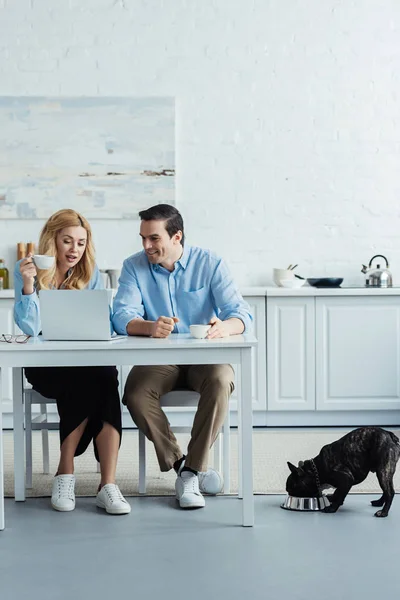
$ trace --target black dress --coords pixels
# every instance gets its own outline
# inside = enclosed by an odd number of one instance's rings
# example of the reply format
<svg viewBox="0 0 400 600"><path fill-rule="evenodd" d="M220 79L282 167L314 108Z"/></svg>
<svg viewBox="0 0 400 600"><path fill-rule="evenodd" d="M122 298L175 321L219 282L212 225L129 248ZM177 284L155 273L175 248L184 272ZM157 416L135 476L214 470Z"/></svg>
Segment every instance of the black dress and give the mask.
<svg viewBox="0 0 400 600"><path fill-rule="evenodd" d="M102 429L104 423L110 423L118 432L121 440L122 430L120 401L118 387L118 373L116 368L111 366L91 367L83 366L81 367L33 367L25 368L25 376L34 389L47 398L52 398L56 400L60 421L60 443L87 418L88 422L75 452L75 456L82 454L93 439L96 459L99 460L95 440Z"/></svg>

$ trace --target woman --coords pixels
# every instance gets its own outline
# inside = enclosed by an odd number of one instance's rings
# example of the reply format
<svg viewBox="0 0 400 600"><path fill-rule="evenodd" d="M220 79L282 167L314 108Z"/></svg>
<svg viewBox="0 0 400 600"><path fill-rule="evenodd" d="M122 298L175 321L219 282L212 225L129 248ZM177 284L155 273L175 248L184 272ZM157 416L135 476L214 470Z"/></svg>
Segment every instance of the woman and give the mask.
<svg viewBox="0 0 400 600"><path fill-rule="evenodd" d="M131 508L115 483L115 475L122 430L117 371L115 367L31 367L25 369L26 378L39 393L46 397L56 399L60 422L60 438L61 448L59 465L53 484L51 502L53 509L60 511L72 511L75 507L75 496L74 457L83 453L93 438L96 458L100 461L101 479L95 504L111 514L128 514ZM55 255L56 259L53 267L47 270L36 269L31 254L17 263L14 274L15 290L14 317L17 325L26 335L37 336L41 331L40 308L40 289L69 289L74 290L103 288L101 276L95 262L91 228L86 219L74 210L66 209L59 211L50 217L42 229L39 244L39 254Z"/></svg>

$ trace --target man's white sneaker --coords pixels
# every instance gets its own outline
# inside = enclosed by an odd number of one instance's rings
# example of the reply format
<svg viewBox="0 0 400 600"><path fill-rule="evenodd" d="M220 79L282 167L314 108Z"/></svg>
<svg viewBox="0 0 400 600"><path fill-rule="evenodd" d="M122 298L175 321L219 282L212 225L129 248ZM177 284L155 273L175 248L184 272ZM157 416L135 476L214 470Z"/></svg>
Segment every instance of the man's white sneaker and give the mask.
<svg viewBox="0 0 400 600"><path fill-rule="evenodd" d="M211 495L215 495L221 492L224 484L222 476L219 472L212 468L208 468L206 472L198 472L199 486L200 492Z"/></svg>
<svg viewBox="0 0 400 600"><path fill-rule="evenodd" d="M205 501L199 490L199 480L197 475L189 471L181 471L177 478L175 483L176 497L179 502L181 508L200 508L205 506Z"/></svg>
<svg viewBox="0 0 400 600"><path fill-rule="evenodd" d="M131 513L131 506L124 498L119 488L116 484L105 484L98 493L96 499L96 505L100 508L104 509L109 514L118 515Z"/></svg>
<svg viewBox="0 0 400 600"><path fill-rule="evenodd" d="M215 495L221 492L224 484L222 476L219 472L212 468L208 468L206 472L198 472L199 485L199 489L201 493L212 495ZM183 460L178 471L179 476L181 472L185 465L185 460Z"/></svg>
<svg viewBox="0 0 400 600"><path fill-rule="evenodd" d="M75 506L75 495L74 491L75 485L75 476L71 474L62 474L54 477L52 489L51 504L54 510L65 512L74 510Z"/></svg>

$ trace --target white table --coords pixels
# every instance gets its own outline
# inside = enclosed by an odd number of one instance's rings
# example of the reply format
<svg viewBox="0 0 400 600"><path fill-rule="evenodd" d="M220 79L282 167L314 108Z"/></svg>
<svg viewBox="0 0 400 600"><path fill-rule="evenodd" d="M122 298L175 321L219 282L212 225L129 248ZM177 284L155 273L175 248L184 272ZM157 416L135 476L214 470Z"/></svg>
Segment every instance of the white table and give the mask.
<svg viewBox="0 0 400 600"><path fill-rule="evenodd" d="M14 420L14 443L15 499L21 501L25 500L25 483L22 372L22 367L67 366L135 365L180 364L223 364L227 363L240 365L241 379L241 393L238 401L239 431L239 464L242 498L242 526L254 526L252 459L252 348L256 346L258 340L252 335L238 335L216 340L199 340L192 338L187 334L175 334L165 339L126 337L104 342L56 342L46 341L39 338L32 338L25 344L9 343L0 343L0 368L13 368ZM0 530L5 528L4 509L4 480L1 397L0 391Z"/></svg>

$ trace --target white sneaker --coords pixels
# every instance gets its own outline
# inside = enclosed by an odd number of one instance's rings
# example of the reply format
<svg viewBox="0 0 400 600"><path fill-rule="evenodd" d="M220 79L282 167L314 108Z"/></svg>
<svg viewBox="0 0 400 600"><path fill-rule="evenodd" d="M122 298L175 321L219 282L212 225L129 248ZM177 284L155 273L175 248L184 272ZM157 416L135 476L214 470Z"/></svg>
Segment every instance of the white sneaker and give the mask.
<svg viewBox="0 0 400 600"><path fill-rule="evenodd" d="M222 476L219 472L212 468L208 468L206 472L198 472L199 485L199 489L201 493L212 495L215 495L219 493L223 490L224 481ZM183 460L178 471L179 476L182 470L185 465L185 460Z"/></svg>
<svg viewBox="0 0 400 600"><path fill-rule="evenodd" d="M199 488L201 492L206 494L213 495L220 493L223 489L224 484L222 476L219 472L212 468L208 468L206 472L198 472Z"/></svg>
<svg viewBox="0 0 400 600"><path fill-rule="evenodd" d="M52 489L51 504L54 510L65 512L74 510L75 506L75 495L74 491L75 485L75 476L71 474L62 474L54 477Z"/></svg>
<svg viewBox="0 0 400 600"><path fill-rule="evenodd" d="M205 506L205 501L199 490L199 480L197 475L189 471L182 471L178 476L175 483L176 497L179 502L181 508L201 508Z"/></svg>
<svg viewBox="0 0 400 600"><path fill-rule="evenodd" d="M123 496L119 488L116 484L105 484L98 493L96 499L96 505L105 510L109 514L119 515L124 514L128 514L132 511L130 505Z"/></svg>

